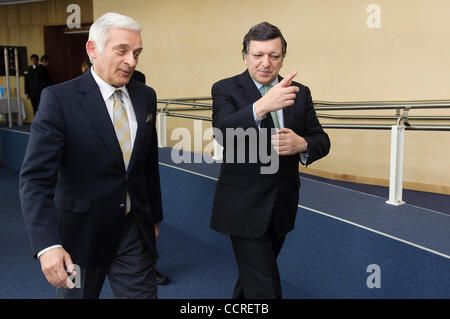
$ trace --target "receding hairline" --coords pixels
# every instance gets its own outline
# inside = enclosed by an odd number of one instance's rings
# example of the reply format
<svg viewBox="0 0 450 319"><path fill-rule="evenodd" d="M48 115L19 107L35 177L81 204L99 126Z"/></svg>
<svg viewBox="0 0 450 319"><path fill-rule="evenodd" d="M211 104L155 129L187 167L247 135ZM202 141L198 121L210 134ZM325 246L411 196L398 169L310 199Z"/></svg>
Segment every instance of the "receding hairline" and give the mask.
<svg viewBox="0 0 450 319"><path fill-rule="evenodd" d="M107 38L105 43L105 47L106 45L111 39L111 37L109 33L114 30L123 30L132 32L136 33L139 37L139 39L138 43L140 43L140 46L136 49L134 50L141 50L143 49L142 42L141 31L138 31L120 27L113 27L109 29L106 34ZM113 48L116 48L121 46L125 46L129 47L129 44L121 41L120 43L114 44Z"/></svg>
<svg viewBox="0 0 450 319"><path fill-rule="evenodd" d="M281 37L276 37L276 38L264 40L249 40L248 45L247 52L243 53L246 54L244 55L249 54L250 47L252 42L267 42L279 39L280 47L280 52L278 53L282 54L283 52L283 45Z"/></svg>

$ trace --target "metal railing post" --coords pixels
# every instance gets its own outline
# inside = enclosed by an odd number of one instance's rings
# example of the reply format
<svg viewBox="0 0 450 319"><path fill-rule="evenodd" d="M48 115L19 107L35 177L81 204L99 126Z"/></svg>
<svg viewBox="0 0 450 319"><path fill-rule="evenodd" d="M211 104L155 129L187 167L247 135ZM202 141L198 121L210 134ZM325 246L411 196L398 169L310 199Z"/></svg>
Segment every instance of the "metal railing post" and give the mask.
<svg viewBox="0 0 450 319"><path fill-rule="evenodd" d="M4 47L5 72L6 80L7 107L8 115L8 127L11 128L12 128L12 123L11 104L10 90L9 75L9 68L8 53L8 49Z"/></svg>
<svg viewBox="0 0 450 319"><path fill-rule="evenodd" d="M385 202L388 204L398 206L404 204L404 201L402 200L403 180L403 168L404 146L404 139L405 125L393 125L391 131L391 146L390 169L390 176L389 195L389 199Z"/></svg>
<svg viewBox="0 0 450 319"><path fill-rule="evenodd" d="M223 159L223 146L218 143L216 139L213 140L213 145L214 153L213 158L215 161L219 161Z"/></svg>
<svg viewBox="0 0 450 319"><path fill-rule="evenodd" d="M158 135L158 147L160 148L167 147L167 142L166 138L167 130L167 122L166 113L165 111L168 106L168 104L166 104L166 106L162 108L159 114L157 114L158 132L157 137Z"/></svg>
<svg viewBox="0 0 450 319"><path fill-rule="evenodd" d="M14 50L15 58L16 78L16 82L17 102L17 109L18 107L17 114L17 121L19 126L22 126L22 111L21 104L20 75L19 71L18 54L18 50L16 47Z"/></svg>

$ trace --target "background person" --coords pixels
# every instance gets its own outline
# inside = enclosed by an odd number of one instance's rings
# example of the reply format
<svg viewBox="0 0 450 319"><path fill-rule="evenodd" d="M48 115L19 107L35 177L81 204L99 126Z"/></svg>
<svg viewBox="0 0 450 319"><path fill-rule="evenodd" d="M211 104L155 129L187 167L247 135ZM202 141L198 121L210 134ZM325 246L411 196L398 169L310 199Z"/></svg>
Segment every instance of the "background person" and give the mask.
<svg viewBox="0 0 450 319"><path fill-rule="evenodd" d="M41 58L41 64L38 64L39 58L37 54L32 54L30 58L32 63L28 68L26 77L25 78L25 94L27 99L30 99L33 109L35 115L37 111L39 106L41 93L44 88L51 85L52 81L47 69L50 60L50 56L44 55Z"/></svg>

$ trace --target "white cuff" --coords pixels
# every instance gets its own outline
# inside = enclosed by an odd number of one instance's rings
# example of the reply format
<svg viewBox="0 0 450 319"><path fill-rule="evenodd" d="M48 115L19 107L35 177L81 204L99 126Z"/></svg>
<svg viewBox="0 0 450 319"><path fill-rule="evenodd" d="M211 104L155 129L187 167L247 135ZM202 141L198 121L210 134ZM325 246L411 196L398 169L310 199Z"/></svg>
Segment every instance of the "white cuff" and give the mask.
<svg viewBox="0 0 450 319"><path fill-rule="evenodd" d="M257 126L258 126L262 123L260 122L267 116L265 116L260 119L259 120L255 109L254 104L252 106L253 112L253 116Z"/></svg>
<svg viewBox="0 0 450 319"><path fill-rule="evenodd" d="M40 256L46 252L52 249L57 248L62 248L62 245L54 245L52 246L51 246L47 248L42 250L37 254L37 255L38 260Z"/></svg>
<svg viewBox="0 0 450 319"><path fill-rule="evenodd" d="M303 165L306 165L309 155L309 152L303 152L305 153L300 153L300 160Z"/></svg>

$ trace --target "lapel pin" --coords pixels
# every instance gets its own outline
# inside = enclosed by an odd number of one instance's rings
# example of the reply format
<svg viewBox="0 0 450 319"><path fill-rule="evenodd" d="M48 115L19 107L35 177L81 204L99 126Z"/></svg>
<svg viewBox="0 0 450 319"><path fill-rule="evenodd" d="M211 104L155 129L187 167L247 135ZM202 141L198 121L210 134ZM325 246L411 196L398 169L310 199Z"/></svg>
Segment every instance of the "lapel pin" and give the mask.
<svg viewBox="0 0 450 319"><path fill-rule="evenodd" d="M146 118L146 122L148 123L152 121L153 117L153 114L148 114Z"/></svg>

